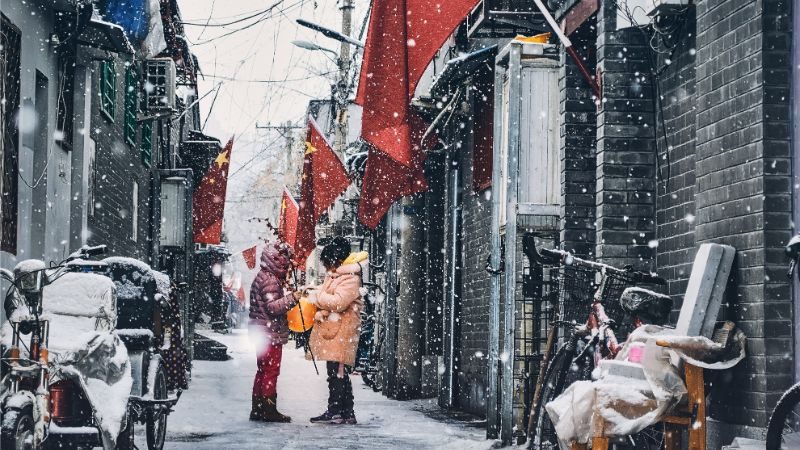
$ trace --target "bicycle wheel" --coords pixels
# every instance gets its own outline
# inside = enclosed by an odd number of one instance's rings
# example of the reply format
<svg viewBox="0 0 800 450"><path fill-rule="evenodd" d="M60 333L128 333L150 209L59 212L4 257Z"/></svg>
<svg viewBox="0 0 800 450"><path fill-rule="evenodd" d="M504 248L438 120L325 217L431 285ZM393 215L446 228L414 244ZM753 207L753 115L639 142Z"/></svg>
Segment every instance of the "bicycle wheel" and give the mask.
<svg viewBox="0 0 800 450"><path fill-rule="evenodd" d="M568 386L577 381L590 379L593 368L593 362L591 356L582 358L582 361L573 361L576 355L581 354L584 344L581 340L575 345L562 345L548 365L539 403L536 407L536 427L531 449L538 450L556 450L560 448L554 426L545 409L545 405L560 395Z"/></svg>
<svg viewBox="0 0 800 450"><path fill-rule="evenodd" d="M776 450L798 448L800 445L800 384L794 384L782 397L778 402L770 418L767 430L766 445L766 450Z"/></svg>

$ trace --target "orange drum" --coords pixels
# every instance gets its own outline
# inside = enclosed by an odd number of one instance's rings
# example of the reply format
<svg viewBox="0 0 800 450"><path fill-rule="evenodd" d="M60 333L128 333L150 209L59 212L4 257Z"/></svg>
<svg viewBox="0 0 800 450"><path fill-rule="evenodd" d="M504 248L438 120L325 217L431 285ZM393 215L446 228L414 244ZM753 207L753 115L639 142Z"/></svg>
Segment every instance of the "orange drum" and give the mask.
<svg viewBox="0 0 800 450"><path fill-rule="evenodd" d="M309 303L307 297L302 297L299 301L287 314L288 326L291 331L300 333L309 330L313 327L314 317L318 309L315 305ZM302 308L302 316L300 311Z"/></svg>

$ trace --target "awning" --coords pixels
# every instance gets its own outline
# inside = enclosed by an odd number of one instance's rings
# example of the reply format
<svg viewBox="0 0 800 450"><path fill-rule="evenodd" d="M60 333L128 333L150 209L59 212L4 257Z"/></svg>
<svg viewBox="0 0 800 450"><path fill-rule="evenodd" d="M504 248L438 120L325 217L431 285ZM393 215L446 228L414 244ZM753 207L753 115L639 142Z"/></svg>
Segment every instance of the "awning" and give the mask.
<svg viewBox="0 0 800 450"><path fill-rule="evenodd" d="M121 26L93 18L91 19L78 38L78 44L109 51L116 53L134 54L134 51Z"/></svg>
<svg viewBox="0 0 800 450"><path fill-rule="evenodd" d="M497 45L492 46L455 58L448 61L444 68L434 81L430 89L430 94L432 98L436 99L444 97L448 95L454 86L461 83L463 79L475 73L480 66L488 61L493 60L497 52Z"/></svg>

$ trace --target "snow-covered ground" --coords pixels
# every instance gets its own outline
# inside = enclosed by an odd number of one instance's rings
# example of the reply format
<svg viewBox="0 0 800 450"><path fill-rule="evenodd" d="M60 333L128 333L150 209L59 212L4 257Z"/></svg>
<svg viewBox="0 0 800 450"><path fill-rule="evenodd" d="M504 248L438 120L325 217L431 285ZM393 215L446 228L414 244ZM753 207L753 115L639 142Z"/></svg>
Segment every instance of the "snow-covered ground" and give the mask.
<svg viewBox="0 0 800 450"><path fill-rule="evenodd" d="M310 424L307 419L324 411L327 397L325 377L315 373L311 363L303 359L302 351L294 349L293 341L284 347L282 371L278 385L278 406L283 413L292 416L293 422L289 424L273 424L250 422L248 418L250 409L252 380L255 372L255 353L245 330L226 336L213 334L213 338L226 344L233 359L223 362L196 361L191 386L183 395L169 419L167 449L428 449L448 449L469 450L490 448L493 442L485 440L485 430L474 423L435 419L421 411L435 410L435 399L403 402L388 399L364 386L359 377L353 377L356 413L359 425L351 426ZM136 440L141 449L145 443L144 436L139 434Z"/></svg>

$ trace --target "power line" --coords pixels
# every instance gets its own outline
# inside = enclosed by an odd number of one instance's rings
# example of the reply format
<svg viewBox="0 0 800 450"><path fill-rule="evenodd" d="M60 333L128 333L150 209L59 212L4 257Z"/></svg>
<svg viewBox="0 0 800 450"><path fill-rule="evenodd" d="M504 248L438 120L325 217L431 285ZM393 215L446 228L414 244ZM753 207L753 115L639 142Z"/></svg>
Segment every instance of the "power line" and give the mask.
<svg viewBox="0 0 800 450"><path fill-rule="evenodd" d="M322 77L326 76L335 72L336 71L329 71L325 72L311 75L306 77L290 79L276 79L272 80L260 79L238 79L238 78L220 75L205 75L208 77L226 81L250 83L276 84L288 82L295 82L306 81L318 77Z"/></svg>

